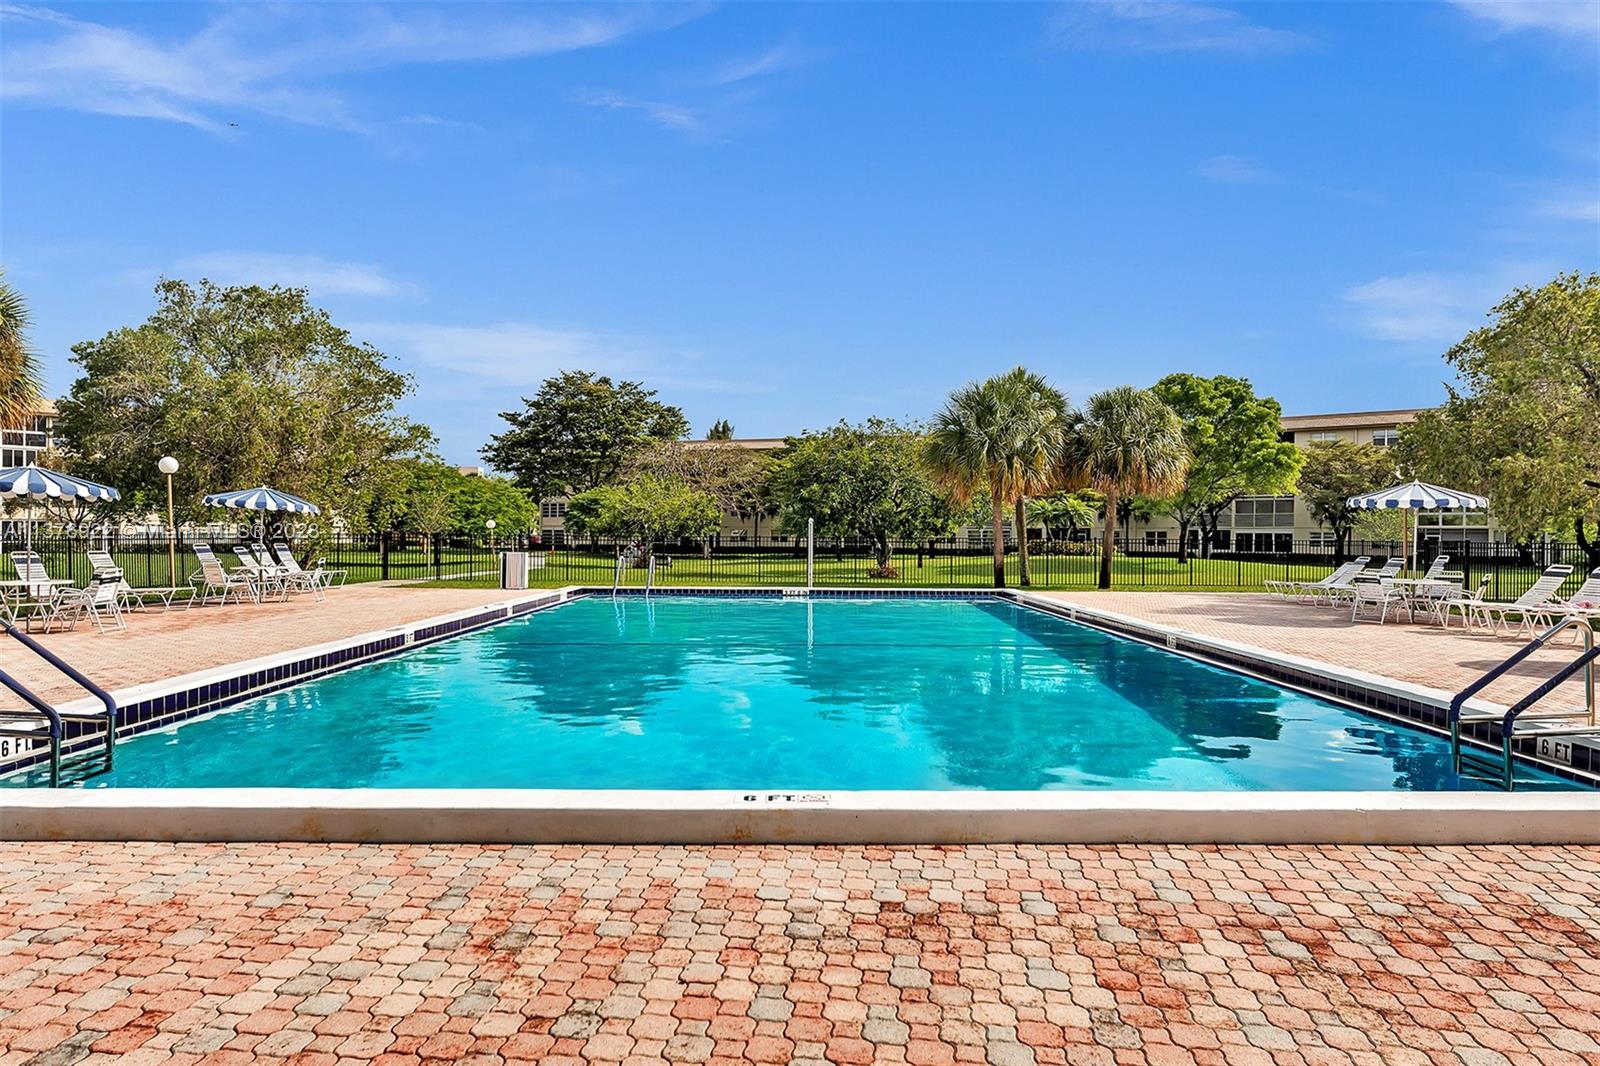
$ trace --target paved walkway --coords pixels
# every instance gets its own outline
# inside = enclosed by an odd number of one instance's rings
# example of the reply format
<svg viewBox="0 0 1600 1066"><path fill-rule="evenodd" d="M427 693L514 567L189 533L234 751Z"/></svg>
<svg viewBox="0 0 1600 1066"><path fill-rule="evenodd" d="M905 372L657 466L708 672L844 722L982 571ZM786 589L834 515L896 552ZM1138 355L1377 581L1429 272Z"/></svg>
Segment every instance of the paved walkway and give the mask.
<svg viewBox="0 0 1600 1066"><path fill-rule="evenodd" d="M1458 624L1449 631L1430 624L1351 622L1349 609L1320 608L1261 594L1100 592L1045 592L1044 596L1105 610L1207 636L1225 639L1448 691L1458 691L1520 648L1526 641L1466 631ZM1513 702L1574 657L1576 646L1562 636L1554 650L1540 650L1484 692L1484 698L1503 703ZM1580 685L1574 680L1560 690L1558 697L1576 707L1583 703Z"/></svg>
<svg viewBox="0 0 1600 1066"><path fill-rule="evenodd" d="M70 631L34 636L108 690L153 681L250 658L317 644L500 600L511 594L497 589L403 588L362 584L329 591L327 599L320 603L303 594L279 601L129 613L127 630L101 634L87 621ZM6 669L53 701L76 699L84 694L29 654L0 649Z"/></svg>
<svg viewBox="0 0 1600 1066"><path fill-rule="evenodd" d="M298 1063L703 1062L1219 1064L1600 1063L1600 849L1223 847L705 848L80 844L0 845L0 1063Z"/></svg>

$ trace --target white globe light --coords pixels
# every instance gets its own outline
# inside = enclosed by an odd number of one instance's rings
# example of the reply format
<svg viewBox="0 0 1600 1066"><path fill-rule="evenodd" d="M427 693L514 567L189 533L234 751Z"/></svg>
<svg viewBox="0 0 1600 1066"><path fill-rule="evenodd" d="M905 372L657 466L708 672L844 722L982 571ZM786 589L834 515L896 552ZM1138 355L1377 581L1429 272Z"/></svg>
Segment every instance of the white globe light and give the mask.
<svg viewBox="0 0 1600 1066"><path fill-rule="evenodd" d="M491 530L495 529L497 524L493 518L486 520L485 525L487 529Z"/></svg>
<svg viewBox="0 0 1600 1066"><path fill-rule="evenodd" d="M179 463L174 457L168 456L163 456L158 463L158 468L161 473L169 476L176 473L179 468Z"/></svg>

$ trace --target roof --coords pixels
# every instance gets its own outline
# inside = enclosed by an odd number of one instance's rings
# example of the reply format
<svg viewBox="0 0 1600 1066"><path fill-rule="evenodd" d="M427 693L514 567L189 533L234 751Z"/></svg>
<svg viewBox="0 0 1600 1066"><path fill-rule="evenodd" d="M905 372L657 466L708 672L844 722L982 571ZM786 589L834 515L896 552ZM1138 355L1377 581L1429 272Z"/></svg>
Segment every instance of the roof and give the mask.
<svg viewBox="0 0 1600 1066"><path fill-rule="evenodd" d="M1412 422L1423 409L1419 408L1398 409L1284 416L1281 421L1282 428L1287 431L1376 427L1389 426Z"/></svg>
<svg viewBox="0 0 1600 1066"><path fill-rule="evenodd" d="M750 438L715 440L688 440L683 443L692 446L723 446L760 451L775 450L784 446L787 438Z"/></svg>

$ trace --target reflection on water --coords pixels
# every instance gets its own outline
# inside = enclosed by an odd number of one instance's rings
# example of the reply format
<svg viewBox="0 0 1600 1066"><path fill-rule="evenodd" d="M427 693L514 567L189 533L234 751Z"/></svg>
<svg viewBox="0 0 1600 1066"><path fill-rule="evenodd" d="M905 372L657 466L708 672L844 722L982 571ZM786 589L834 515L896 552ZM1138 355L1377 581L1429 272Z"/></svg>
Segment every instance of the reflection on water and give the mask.
<svg viewBox="0 0 1600 1066"><path fill-rule="evenodd" d="M922 789L926 788L1439 789L1466 787L1449 772L1447 747L1439 738L1384 724L1338 707L1000 601L705 599L588 599L252 702L235 711L122 746L116 771L91 785L245 785L441 787Z"/></svg>

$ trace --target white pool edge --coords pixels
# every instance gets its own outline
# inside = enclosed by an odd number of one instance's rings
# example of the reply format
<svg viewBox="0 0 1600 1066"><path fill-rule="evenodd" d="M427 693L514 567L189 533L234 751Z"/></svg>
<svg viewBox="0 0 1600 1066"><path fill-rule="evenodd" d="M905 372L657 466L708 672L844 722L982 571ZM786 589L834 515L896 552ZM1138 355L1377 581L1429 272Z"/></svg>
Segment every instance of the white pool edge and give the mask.
<svg viewBox="0 0 1600 1066"><path fill-rule="evenodd" d="M1270 792L835 792L790 794L707 791L216 789L128 789L95 791L22 791L0 798L0 840L111 840L218 842L705 844L954 844L993 843L1338 844L1396 845L1453 844L1600 844L1600 793L1490 793Z"/></svg>

